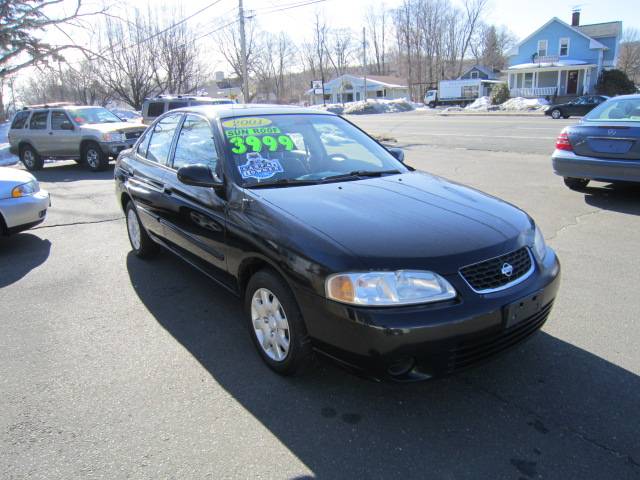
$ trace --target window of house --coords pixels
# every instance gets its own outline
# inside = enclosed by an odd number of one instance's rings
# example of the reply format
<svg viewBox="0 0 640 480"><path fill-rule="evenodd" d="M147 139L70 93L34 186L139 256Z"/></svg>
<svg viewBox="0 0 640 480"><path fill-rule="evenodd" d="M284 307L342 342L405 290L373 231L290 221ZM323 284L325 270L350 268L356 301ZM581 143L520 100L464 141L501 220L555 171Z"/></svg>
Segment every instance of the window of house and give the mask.
<svg viewBox="0 0 640 480"><path fill-rule="evenodd" d="M472 79L476 79L479 78L479 74L478 71L472 71L470 74L470 78Z"/></svg>
<svg viewBox="0 0 640 480"><path fill-rule="evenodd" d="M376 96L379 97L384 97L384 91L382 90L377 90L376 92Z"/></svg>
<svg viewBox="0 0 640 480"><path fill-rule="evenodd" d="M559 56L568 56L569 50L569 38L561 38L559 42Z"/></svg>
<svg viewBox="0 0 640 480"><path fill-rule="evenodd" d="M47 125L48 110L43 112L34 112L31 118L30 123L30 129L38 130L42 129L46 129Z"/></svg>
<svg viewBox="0 0 640 480"><path fill-rule="evenodd" d="M524 76L524 88L532 88L533 86L533 73L525 73Z"/></svg>
<svg viewBox="0 0 640 480"><path fill-rule="evenodd" d="M541 57L547 56L547 48L548 44L547 40L539 40L538 43L538 56Z"/></svg>
<svg viewBox="0 0 640 480"><path fill-rule="evenodd" d="M186 165L195 164L204 164L209 166L212 172L215 172L218 157L210 125L204 118L194 115L187 115L180 131L176 144L173 165L173 169L178 169Z"/></svg>

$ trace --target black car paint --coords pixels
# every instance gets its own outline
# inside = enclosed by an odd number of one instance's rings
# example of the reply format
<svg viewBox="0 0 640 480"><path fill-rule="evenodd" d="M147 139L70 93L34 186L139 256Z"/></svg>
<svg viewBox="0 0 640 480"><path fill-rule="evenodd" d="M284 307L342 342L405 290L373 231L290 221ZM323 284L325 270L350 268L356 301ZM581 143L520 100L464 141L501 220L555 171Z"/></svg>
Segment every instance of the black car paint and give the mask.
<svg viewBox="0 0 640 480"><path fill-rule="evenodd" d="M606 97L595 95L588 95L586 96L579 97L572 101L560 104L554 104L549 106L545 112L545 115L551 115L554 110L559 110L563 117L578 116L584 116L607 99ZM581 101L586 98L589 101L582 103Z"/></svg>
<svg viewBox="0 0 640 480"><path fill-rule="evenodd" d="M388 367L409 356L417 363L410 373L394 379L409 380L451 373L434 358L458 340L472 337L483 338L504 328L503 307L529 295L542 295L549 305L555 297L559 281L559 263L550 248L543 264L536 261L536 273L518 286L486 295L475 294L458 273L458 268L524 247L534 223L526 213L503 201L464 186L425 173L412 172L354 181L282 188L244 189L237 185L231 161L220 147L217 175L226 181L223 190L182 185L173 169L153 163L131 151L124 152L117 161L115 176L118 196L123 206L131 198L150 236L237 295L241 295L250 275L265 265L277 271L290 286L299 305L314 346L320 352L378 378L389 377ZM353 307L325 299L325 277L340 271L429 269L440 273L455 286L459 297L450 301L427 305L387 308ZM219 120L211 120L217 147L222 143Z"/></svg>

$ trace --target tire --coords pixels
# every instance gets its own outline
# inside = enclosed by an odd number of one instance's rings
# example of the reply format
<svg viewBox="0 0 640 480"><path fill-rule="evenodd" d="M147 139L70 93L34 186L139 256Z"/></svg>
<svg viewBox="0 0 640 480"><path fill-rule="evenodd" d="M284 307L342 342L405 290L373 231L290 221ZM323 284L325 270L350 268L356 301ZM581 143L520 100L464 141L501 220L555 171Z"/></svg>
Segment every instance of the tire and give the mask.
<svg viewBox="0 0 640 480"><path fill-rule="evenodd" d="M568 177L564 177L563 179L566 186L572 190L580 191L587 187L590 180L588 179L576 178Z"/></svg>
<svg viewBox="0 0 640 480"><path fill-rule="evenodd" d="M551 117L556 120L561 118L563 116L561 111L558 109L553 109L551 112Z"/></svg>
<svg viewBox="0 0 640 480"><path fill-rule="evenodd" d="M276 373L286 376L295 375L303 372L309 364L312 357L312 348L300 310L290 289L281 277L273 271L264 269L259 271L250 279L245 292L245 309L250 336L259 354L265 363ZM267 305L263 310L262 305Z"/></svg>
<svg viewBox="0 0 640 480"><path fill-rule="evenodd" d="M81 163L86 164L91 171L101 171L106 169L109 163L108 156L105 155L98 144L94 142L89 142L83 146L81 157Z"/></svg>
<svg viewBox="0 0 640 480"><path fill-rule="evenodd" d="M141 222L132 202L128 202L125 209L125 214L127 227L127 231L131 246L134 253L137 257L145 259L153 257L159 249L159 247L149 236Z"/></svg>
<svg viewBox="0 0 640 480"><path fill-rule="evenodd" d="M43 169L44 161L40 155L36 152L34 148L29 145L26 145L20 149L20 159L24 166L30 171L37 171Z"/></svg>

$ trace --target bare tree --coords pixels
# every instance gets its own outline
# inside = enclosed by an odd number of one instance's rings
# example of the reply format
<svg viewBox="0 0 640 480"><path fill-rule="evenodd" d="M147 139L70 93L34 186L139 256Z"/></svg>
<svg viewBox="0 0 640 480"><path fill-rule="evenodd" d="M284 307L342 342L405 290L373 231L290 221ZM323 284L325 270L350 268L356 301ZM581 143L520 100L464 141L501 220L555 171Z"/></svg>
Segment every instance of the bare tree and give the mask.
<svg viewBox="0 0 640 480"><path fill-rule="evenodd" d="M620 46L620 52L618 62L618 68L626 73L629 78L633 80L636 84L640 82L640 31L634 28L628 28L630 29L625 29Z"/></svg>
<svg viewBox="0 0 640 480"><path fill-rule="evenodd" d="M256 73L259 83L258 89L268 100L271 95L275 96L276 101L280 102L284 100L287 95L287 91L285 83L289 70L294 64L297 51L294 44L286 33L282 32L274 34L265 31L262 35L262 53L256 62Z"/></svg>
<svg viewBox="0 0 640 480"><path fill-rule="evenodd" d="M141 109L144 98L153 93L157 88L154 53L150 39L152 30L147 19L137 9L132 12L133 18L126 22L113 18L106 18L101 40L102 53L99 64L100 75L106 85L121 100L137 110Z"/></svg>
<svg viewBox="0 0 640 480"><path fill-rule="evenodd" d="M348 29L337 29L329 32L325 49L327 53L327 57L333 68L336 76L340 76L344 74L349 64L353 58L354 51L353 32Z"/></svg>
<svg viewBox="0 0 640 480"><path fill-rule="evenodd" d="M387 48L386 42L388 25L388 14L383 2L379 7L369 7L365 19L366 24L369 37L369 42L373 51L374 65L374 72L379 75L385 75L387 72L386 58Z"/></svg>
<svg viewBox="0 0 640 480"><path fill-rule="evenodd" d="M464 0L463 7L463 14L460 18L460 23L459 34L461 39L461 43L459 57L459 65L457 71L458 77L462 72L464 59L476 30L481 23L481 17L487 5L488 0Z"/></svg>
<svg viewBox="0 0 640 480"><path fill-rule="evenodd" d="M63 0L0 0L0 81L3 85L8 78L26 68L40 64L48 60L63 61L63 51L71 49L87 50L85 48L74 43L57 45L53 45L43 40L41 36L48 28L75 25L84 17L103 13L105 9L94 11L83 10L81 0L77 0L70 14L55 14L62 11ZM0 118L4 118L4 107L2 95L2 89L0 89Z"/></svg>
<svg viewBox="0 0 640 480"><path fill-rule="evenodd" d="M242 70L242 63L240 41L239 26L235 23L219 31L216 36L216 40L222 54L226 61L231 67L238 78L242 81L243 77ZM254 21L249 21L245 23L246 31L246 51L247 71L249 77L256 72L257 65L257 60L260 54L259 35ZM256 93L248 95L250 98L244 100L248 103Z"/></svg>

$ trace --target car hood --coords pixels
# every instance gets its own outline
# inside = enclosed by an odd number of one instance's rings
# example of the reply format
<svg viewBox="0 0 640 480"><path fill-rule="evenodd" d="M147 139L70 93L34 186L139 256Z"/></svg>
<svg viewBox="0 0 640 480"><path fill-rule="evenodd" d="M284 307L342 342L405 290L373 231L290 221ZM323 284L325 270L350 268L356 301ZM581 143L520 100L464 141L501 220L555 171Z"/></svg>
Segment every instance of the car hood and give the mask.
<svg viewBox="0 0 640 480"><path fill-rule="evenodd" d="M140 123L126 122L115 122L113 123L105 123L89 124L85 124L80 127L83 130L87 130L96 131L102 133L122 132L143 130L147 128L146 125Z"/></svg>
<svg viewBox="0 0 640 480"><path fill-rule="evenodd" d="M30 182L36 179L30 173L16 168L0 167L0 198L6 198L11 196L11 191L15 186Z"/></svg>
<svg viewBox="0 0 640 480"><path fill-rule="evenodd" d="M418 268L434 269L444 274L456 272L458 268L517 249L526 244L534 223L527 214L506 202L473 189L421 172L344 182L296 187L251 190L249 195L254 195L313 229L329 237L359 260L360 269L380 269Z"/></svg>

